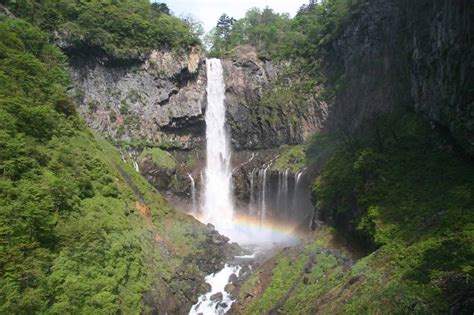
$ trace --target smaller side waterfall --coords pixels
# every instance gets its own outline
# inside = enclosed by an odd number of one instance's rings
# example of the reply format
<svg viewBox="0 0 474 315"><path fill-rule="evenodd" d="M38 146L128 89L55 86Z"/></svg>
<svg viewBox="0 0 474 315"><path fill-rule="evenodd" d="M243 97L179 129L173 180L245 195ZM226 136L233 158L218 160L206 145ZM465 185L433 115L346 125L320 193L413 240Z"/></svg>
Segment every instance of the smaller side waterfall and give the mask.
<svg viewBox="0 0 474 315"><path fill-rule="evenodd" d="M306 183L303 184L303 179L306 169L302 169L295 172L290 169L286 169L282 171L274 171L269 169L273 162L269 162L260 168L253 169L248 175L250 189L248 209L248 214L252 216L256 216L262 223L268 220L281 220L285 222L300 222L304 219L313 211L314 207L311 202L309 190Z"/></svg>
<svg viewBox="0 0 474 315"><path fill-rule="evenodd" d="M306 168L303 169L296 173L295 182L295 190L298 185L302 177L306 171Z"/></svg>
<svg viewBox="0 0 474 315"><path fill-rule="evenodd" d="M197 214L197 209L196 194L195 181L191 174L187 173L188 177L190 180L191 186L191 190L192 208L192 212L193 214Z"/></svg>
<svg viewBox="0 0 474 315"><path fill-rule="evenodd" d="M127 163L127 160L125 155L122 149L122 147L119 147L118 149L123 163Z"/></svg>
<svg viewBox="0 0 474 315"><path fill-rule="evenodd" d="M266 193L267 191L267 172L270 165L268 165L263 171L262 190L262 197L261 218L262 222L266 217L267 207Z"/></svg>
<svg viewBox="0 0 474 315"><path fill-rule="evenodd" d="M140 172L139 167L139 166L136 159L138 155L138 152L133 149L129 149L127 152L132 162L133 166L136 171L136 172Z"/></svg>
<svg viewBox="0 0 474 315"><path fill-rule="evenodd" d="M255 208L254 210L255 202L255 181L254 177L257 172L257 170L255 169L251 171L250 178L250 190L249 207L249 211L248 211L250 215L254 215L255 213Z"/></svg>

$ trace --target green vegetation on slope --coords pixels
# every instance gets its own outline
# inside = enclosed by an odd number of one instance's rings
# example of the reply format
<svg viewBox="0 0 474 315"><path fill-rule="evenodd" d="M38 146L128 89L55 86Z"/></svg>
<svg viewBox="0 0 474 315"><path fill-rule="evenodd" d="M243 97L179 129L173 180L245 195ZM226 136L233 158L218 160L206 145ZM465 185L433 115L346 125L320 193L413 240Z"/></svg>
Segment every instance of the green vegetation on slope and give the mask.
<svg viewBox="0 0 474 315"><path fill-rule="evenodd" d="M196 250L205 239L205 230L192 218L172 211L146 180L133 170L131 165L123 164L116 149L103 140L94 138L75 113L74 107L66 94L68 82L64 66L64 57L59 50L48 43L46 34L22 20L2 18L0 22L0 277L0 314L79 314L111 314L116 313L139 314L147 311L147 307L166 309L173 298L166 288L175 281L176 273L187 257L199 257L201 250ZM184 269L185 279L200 279L199 271ZM179 290L187 290L181 284L174 295L185 306L187 299Z"/></svg>
<svg viewBox="0 0 474 315"><path fill-rule="evenodd" d="M361 238L373 248L380 248L378 256L371 258L392 279L379 287L378 294L396 300L394 295L402 290L406 299L413 299L410 304L419 300L420 306L429 310L439 298L439 294L443 293L446 304L435 310L441 311L448 305L452 306L464 298L472 284L474 253L474 213L474 168L470 160L453 151L449 140L437 134L420 118L413 114L392 114L380 118L373 122L371 133L340 146L324 166L313 187L313 192L318 201L317 207L321 217L331 222L347 235ZM354 300L354 307L371 310L370 304L366 306ZM400 302L397 307L409 307ZM452 287L459 287L454 293Z"/></svg>
<svg viewBox="0 0 474 315"><path fill-rule="evenodd" d="M373 252L343 271L338 252L323 250L330 247L325 234L318 231L304 249L294 248L290 254L283 252L272 258L276 263L268 287L246 307L244 311L269 311L277 307L282 313L301 314L368 314L378 313L397 314L444 314L448 312L468 315L472 310L473 271L474 251L474 169L472 161L459 154L444 135L437 133L417 115L410 113L399 113L380 117L372 122L371 132L352 138L349 143L345 137L317 135L306 150L308 161L320 164L321 170L312 187L319 217L333 226L338 234L342 234L353 243L365 243ZM306 280L293 281L295 272L303 272L301 267L313 254L316 262L305 273ZM282 274L275 271L285 267L284 257L292 257L295 268ZM257 271L249 281L255 283L262 271ZM264 298L271 291L273 295L271 302ZM286 279L292 279L289 285Z"/></svg>
<svg viewBox="0 0 474 315"><path fill-rule="evenodd" d="M291 146L285 145L281 147L282 151L280 155L271 166L271 170L278 171L282 171L289 170L295 173L303 169L306 164L305 153L306 145L299 145Z"/></svg>
<svg viewBox="0 0 474 315"><path fill-rule="evenodd" d="M7 5L15 16L21 17L38 26L43 30L53 33L56 40L68 44L63 48L79 51L85 54L98 53L105 53L116 58L137 58L151 48L169 48L186 49L190 46L199 43L199 39L192 24L184 22L170 14L165 4L152 3L148 0L90 1L50 0L45 1L33 0L8 0Z"/></svg>
<svg viewBox="0 0 474 315"><path fill-rule="evenodd" d="M168 170L172 170L176 169L176 162L172 155L168 152L161 149L157 147L154 147L150 148L145 148L140 155L139 159L142 160L146 157L150 157L153 162L160 167L161 167Z"/></svg>

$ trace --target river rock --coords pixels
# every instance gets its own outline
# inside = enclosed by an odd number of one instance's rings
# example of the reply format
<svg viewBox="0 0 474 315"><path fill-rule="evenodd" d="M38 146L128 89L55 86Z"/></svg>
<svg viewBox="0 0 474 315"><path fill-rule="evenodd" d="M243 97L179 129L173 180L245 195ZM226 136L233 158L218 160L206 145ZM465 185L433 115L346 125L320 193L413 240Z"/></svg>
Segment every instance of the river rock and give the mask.
<svg viewBox="0 0 474 315"><path fill-rule="evenodd" d="M211 236L211 241L212 243L217 245L220 244L226 244L229 240L229 238L225 236L215 233L214 235L214 232Z"/></svg>
<svg viewBox="0 0 474 315"><path fill-rule="evenodd" d="M219 307L223 308L227 308L228 306L228 304L224 302L222 303L221 304L220 302Z"/></svg>
<svg viewBox="0 0 474 315"><path fill-rule="evenodd" d="M234 297L236 297L238 292L238 287L235 285L231 283L230 283L226 285L224 289L225 291Z"/></svg>
<svg viewBox="0 0 474 315"><path fill-rule="evenodd" d="M222 302L223 298L223 294L221 292L217 292L219 293L216 293L210 296L210 301L215 302Z"/></svg>
<svg viewBox="0 0 474 315"><path fill-rule="evenodd" d="M233 274L229 277L228 282L228 283L237 284L238 282L238 276L237 278L236 274Z"/></svg>

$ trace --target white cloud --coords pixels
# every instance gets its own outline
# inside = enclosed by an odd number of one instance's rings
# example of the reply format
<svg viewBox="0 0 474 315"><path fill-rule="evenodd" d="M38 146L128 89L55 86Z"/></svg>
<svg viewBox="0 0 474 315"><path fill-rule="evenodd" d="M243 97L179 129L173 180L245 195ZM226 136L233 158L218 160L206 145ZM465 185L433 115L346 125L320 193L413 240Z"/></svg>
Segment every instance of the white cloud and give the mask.
<svg viewBox="0 0 474 315"><path fill-rule="evenodd" d="M243 18L247 10L253 7L265 8L267 6L280 13L290 13L291 17L295 15L300 6L308 2L308 0L295 0L291 1L285 0L158 0L158 2L165 2L175 15L179 16L190 14L203 22L206 31L208 31L215 26L218 19L222 13L226 13L230 16L236 18Z"/></svg>

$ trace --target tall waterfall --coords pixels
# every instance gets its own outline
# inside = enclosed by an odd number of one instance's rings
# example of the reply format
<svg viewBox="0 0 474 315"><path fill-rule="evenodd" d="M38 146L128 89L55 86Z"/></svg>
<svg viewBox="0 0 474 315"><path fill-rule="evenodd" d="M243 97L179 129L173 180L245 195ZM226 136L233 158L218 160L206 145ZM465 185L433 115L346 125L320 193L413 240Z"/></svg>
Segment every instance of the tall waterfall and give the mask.
<svg viewBox="0 0 474 315"><path fill-rule="evenodd" d="M231 154L229 138L225 125L225 114L226 112L224 103L225 93L225 87L223 75L223 69L219 59L208 59L206 63L207 65L207 107L205 116L206 126L206 151L207 155L205 173L205 184L203 214L203 220L208 223L212 223L219 231L223 232L232 228L233 206L232 189Z"/></svg>

